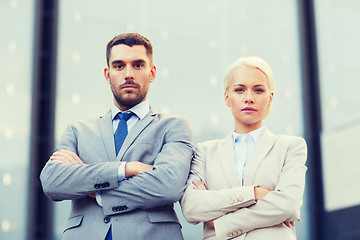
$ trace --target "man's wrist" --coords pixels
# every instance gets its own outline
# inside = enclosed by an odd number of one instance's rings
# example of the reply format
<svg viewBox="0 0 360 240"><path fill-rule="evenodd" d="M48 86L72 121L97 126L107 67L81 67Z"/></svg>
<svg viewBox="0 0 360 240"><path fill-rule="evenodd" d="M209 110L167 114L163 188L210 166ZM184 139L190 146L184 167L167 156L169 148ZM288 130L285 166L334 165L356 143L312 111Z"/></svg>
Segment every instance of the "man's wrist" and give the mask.
<svg viewBox="0 0 360 240"><path fill-rule="evenodd" d="M126 177L126 168L127 162L123 161L125 162L121 162L118 168L118 172L117 177L118 182L119 182L123 181Z"/></svg>

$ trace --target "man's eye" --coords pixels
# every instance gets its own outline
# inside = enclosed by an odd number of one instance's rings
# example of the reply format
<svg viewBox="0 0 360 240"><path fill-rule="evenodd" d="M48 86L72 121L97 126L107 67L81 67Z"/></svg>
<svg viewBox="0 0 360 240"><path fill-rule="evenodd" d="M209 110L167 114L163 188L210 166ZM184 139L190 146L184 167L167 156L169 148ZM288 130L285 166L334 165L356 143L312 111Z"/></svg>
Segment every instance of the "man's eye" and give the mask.
<svg viewBox="0 0 360 240"><path fill-rule="evenodd" d="M123 65L115 65L114 68L118 69L122 69L123 67Z"/></svg>
<svg viewBox="0 0 360 240"><path fill-rule="evenodd" d="M144 66L141 64L137 64L136 63L135 68L142 68Z"/></svg>

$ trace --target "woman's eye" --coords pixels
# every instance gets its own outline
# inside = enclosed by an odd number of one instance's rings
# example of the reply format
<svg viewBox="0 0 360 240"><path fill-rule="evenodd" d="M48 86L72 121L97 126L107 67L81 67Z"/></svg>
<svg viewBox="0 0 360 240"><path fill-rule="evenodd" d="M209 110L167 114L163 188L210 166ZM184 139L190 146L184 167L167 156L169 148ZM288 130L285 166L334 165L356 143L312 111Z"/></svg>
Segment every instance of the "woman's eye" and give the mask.
<svg viewBox="0 0 360 240"><path fill-rule="evenodd" d="M244 92L245 90L242 88L238 88L234 90L235 92L240 93Z"/></svg>
<svg viewBox="0 0 360 240"><path fill-rule="evenodd" d="M257 93L261 93L265 92L264 89L255 89L256 94Z"/></svg>

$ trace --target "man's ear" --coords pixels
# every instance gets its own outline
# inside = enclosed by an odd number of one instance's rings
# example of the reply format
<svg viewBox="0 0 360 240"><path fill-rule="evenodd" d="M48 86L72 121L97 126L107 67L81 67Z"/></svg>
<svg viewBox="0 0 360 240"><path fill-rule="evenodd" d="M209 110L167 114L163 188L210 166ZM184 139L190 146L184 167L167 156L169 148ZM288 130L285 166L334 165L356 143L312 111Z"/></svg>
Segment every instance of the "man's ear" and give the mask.
<svg viewBox="0 0 360 240"><path fill-rule="evenodd" d="M150 78L149 76L150 82L153 82L155 80L156 76L156 67L157 66L153 65L151 67L150 74Z"/></svg>
<svg viewBox="0 0 360 240"><path fill-rule="evenodd" d="M104 69L104 76L107 82L110 84L110 79L109 68L107 67L105 68Z"/></svg>

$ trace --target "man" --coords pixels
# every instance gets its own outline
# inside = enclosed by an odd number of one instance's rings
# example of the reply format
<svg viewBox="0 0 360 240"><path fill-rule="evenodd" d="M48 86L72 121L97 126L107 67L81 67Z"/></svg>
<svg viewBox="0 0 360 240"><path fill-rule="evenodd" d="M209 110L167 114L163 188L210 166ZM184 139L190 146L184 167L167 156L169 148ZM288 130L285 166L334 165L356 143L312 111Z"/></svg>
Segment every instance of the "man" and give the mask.
<svg viewBox="0 0 360 240"><path fill-rule="evenodd" d="M40 177L45 194L53 201L72 200L72 209L63 234L63 239L97 239L132 239L136 240L151 239L183 239L180 224L172 205L182 197L189 171L192 154L192 135L188 125L183 119L152 112L147 97L150 83L154 81L156 74L156 68L153 63L153 52L151 43L141 35L130 33L117 36L108 43L106 53L108 66L104 70L104 75L112 90L114 102L112 109L96 120L76 122L68 127L62 137L56 151L44 167Z"/></svg>

